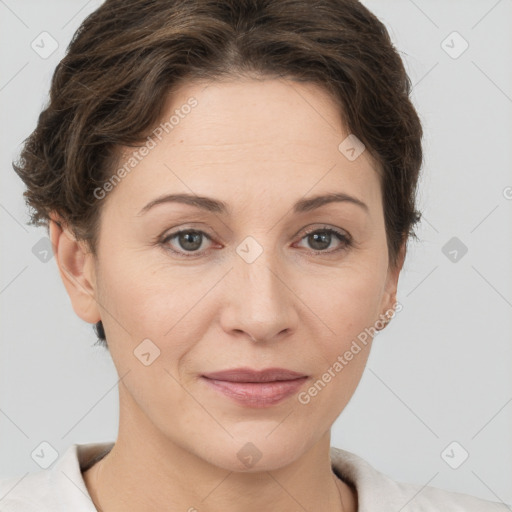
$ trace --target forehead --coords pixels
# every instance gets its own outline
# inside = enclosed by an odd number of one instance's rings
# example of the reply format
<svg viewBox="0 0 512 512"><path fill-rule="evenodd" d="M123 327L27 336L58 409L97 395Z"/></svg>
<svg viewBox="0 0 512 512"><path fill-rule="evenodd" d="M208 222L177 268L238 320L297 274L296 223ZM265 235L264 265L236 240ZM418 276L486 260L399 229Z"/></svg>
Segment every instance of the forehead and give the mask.
<svg viewBox="0 0 512 512"><path fill-rule="evenodd" d="M349 134L343 126L342 114L333 99L320 86L281 79L254 80L238 79L221 82L195 82L183 84L169 96L161 122L150 135L154 146L138 162L112 194L119 197L132 206L147 202L164 193L183 192L214 196L230 204L234 201L245 202L259 198L260 207L278 205L288 196L295 201L301 197L327 191L346 192L370 203L380 201L380 188L375 164L366 150L356 160L349 160L339 148ZM126 151L119 165L128 162L134 148Z"/></svg>

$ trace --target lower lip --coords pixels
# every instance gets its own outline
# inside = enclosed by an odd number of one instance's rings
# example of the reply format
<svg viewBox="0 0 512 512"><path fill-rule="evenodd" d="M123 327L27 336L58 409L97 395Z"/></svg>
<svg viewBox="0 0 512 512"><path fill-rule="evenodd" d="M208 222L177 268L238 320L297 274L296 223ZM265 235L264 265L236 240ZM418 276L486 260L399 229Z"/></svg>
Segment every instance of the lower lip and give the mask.
<svg viewBox="0 0 512 512"><path fill-rule="evenodd" d="M242 405L252 407L265 407L279 403L288 397L296 393L307 379L306 377L290 380L266 382L259 383L253 382L249 383L245 382L236 382L210 379L202 377L205 382L214 389L222 393Z"/></svg>

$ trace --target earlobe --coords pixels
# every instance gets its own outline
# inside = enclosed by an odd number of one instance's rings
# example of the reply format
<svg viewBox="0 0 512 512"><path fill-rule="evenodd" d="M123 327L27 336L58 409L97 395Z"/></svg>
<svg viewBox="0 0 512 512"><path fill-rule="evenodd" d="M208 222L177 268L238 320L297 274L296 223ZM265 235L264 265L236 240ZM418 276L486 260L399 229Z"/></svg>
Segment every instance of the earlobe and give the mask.
<svg viewBox="0 0 512 512"><path fill-rule="evenodd" d="M49 234L54 250L54 254L61 278L69 296L75 313L83 320L89 323L95 323L101 320L97 297L96 279L93 254L87 250L85 242L77 241L72 233L58 215L52 214L50 218Z"/></svg>

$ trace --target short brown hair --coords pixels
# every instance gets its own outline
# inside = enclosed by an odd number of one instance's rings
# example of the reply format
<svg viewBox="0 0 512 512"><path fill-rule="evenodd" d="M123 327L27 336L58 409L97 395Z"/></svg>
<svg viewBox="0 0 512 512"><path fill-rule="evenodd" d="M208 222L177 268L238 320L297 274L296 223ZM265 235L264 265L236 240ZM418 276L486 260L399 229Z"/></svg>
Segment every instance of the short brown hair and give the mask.
<svg viewBox="0 0 512 512"><path fill-rule="evenodd" d="M400 248L411 236L416 237L413 228L422 215L415 209L416 188L422 160L422 127L417 113L410 100L411 82L385 27L367 8L354 0L108 0L82 22L53 76L48 105L41 113L36 128L26 141L14 169L28 187L24 194L31 211L31 224L48 226L50 213L57 212L78 238L85 241L95 255L101 204L92 192L112 175L119 147L137 145L160 120L168 96L179 84L196 79L211 81L241 76L281 77L321 85L340 106L340 122L364 143L371 156L378 162L390 264L396 266ZM102 323L98 322L96 332L106 347Z"/></svg>

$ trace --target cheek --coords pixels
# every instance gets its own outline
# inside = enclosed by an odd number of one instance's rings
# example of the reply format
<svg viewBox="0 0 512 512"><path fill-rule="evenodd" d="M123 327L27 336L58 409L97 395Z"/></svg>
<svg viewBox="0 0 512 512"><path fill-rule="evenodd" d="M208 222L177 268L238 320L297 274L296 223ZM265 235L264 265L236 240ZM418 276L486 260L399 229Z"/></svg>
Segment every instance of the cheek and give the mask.
<svg viewBox="0 0 512 512"><path fill-rule="evenodd" d="M166 367L174 366L176 361L190 348L191 340L200 340L203 328L210 320L205 306L208 302L207 295L212 286L218 278L208 279L196 272L177 267L174 268L148 265L146 258L132 256L118 259L108 258L102 261L101 276L99 280L100 301L104 309L104 322L112 352L121 357L125 354L132 355L133 350L145 339L150 339L162 353L161 361L166 360ZM172 362L168 357L172 353Z"/></svg>
<svg viewBox="0 0 512 512"><path fill-rule="evenodd" d="M301 278L304 285L303 289L299 293L304 302L319 318L325 325L327 346L332 347L332 337L339 339L337 345L345 342L373 324L379 316L385 276L379 274L375 267L350 267L346 267L340 270L333 270L329 277L321 280L316 280L314 287L308 286L306 278Z"/></svg>
<svg viewBox="0 0 512 512"><path fill-rule="evenodd" d="M334 272L330 280L318 284L313 291L309 288L309 295L305 291L299 294L318 318L316 324L320 326L305 349L310 360L314 361L315 380L300 403L312 405L311 411L318 407L338 411L348 402L359 382L368 358L374 333L374 325L379 315L379 309L382 292L382 276L378 274L376 267L346 269L341 272Z"/></svg>
<svg viewBox="0 0 512 512"><path fill-rule="evenodd" d="M315 372L308 386L297 397L298 406L303 414L319 418L326 429L331 425L350 400L358 385L364 370L371 348L374 332L372 328L377 318L380 295L380 288L375 282L375 276L347 273L337 283L322 287L307 299L315 312L320 318L322 326L317 331L317 336L312 337L305 350Z"/></svg>

